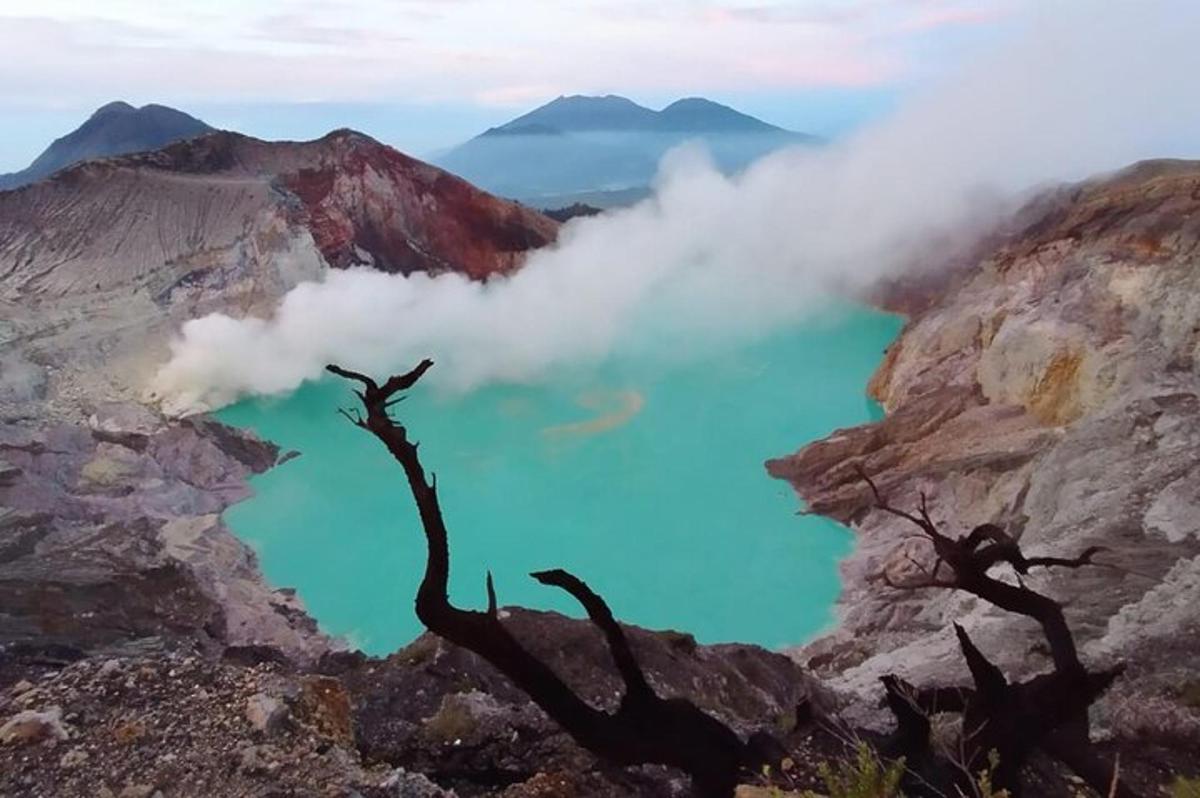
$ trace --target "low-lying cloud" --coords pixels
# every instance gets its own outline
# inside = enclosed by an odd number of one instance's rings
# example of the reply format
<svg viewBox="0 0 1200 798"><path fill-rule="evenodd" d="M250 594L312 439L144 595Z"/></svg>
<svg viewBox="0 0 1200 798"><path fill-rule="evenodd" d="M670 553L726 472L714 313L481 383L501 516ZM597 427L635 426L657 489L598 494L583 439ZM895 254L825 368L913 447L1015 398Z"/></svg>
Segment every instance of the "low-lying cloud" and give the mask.
<svg viewBox="0 0 1200 798"><path fill-rule="evenodd" d="M537 253L512 277L479 285L456 275L399 277L362 270L331 272L324 282L294 288L269 320L211 316L186 323L153 387L174 409L214 408L247 394L269 394L293 389L332 361L383 375L430 355L439 361L438 381L461 391L492 381L533 381L560 365L596 360L625 349L696 347L763 333L794 321L911 263L919 263L932 234L963 230L1040 183L1079 178L1150 156L1195 154L1200 148L1200 107L1188 82L1200 69L1192 34L1200 28L1200 10L1186 2L1050 3L1031 11L1012 41L955 79L852 138L824 148L791 150L771 155L737 177L722 176L700 150L686 148L665 158L655 196L633 208L567 224L557 245Z"/></svg>

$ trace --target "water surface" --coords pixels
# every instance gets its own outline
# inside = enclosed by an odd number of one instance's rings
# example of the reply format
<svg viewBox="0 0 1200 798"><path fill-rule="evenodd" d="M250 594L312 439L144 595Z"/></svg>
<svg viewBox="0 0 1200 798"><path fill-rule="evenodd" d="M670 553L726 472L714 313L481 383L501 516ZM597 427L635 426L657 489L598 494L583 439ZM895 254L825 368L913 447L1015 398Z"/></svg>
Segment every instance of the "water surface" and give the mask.
<svg viewBox="0 0 1200 798"><path fill-rule="evenodd" d="M484 573L492 569L500 602L579 613L572 601L528 578L530 570L569 568L605 597L618 618L647 627L685 629L702 642L743 641L774 647L801 642L827 626L838 589L837 561L850 550L850 534L826 519L797 515L798 502L789 484L767 477L762 461L877 414L864 386L901 323L895 317L855 309L706 358L702 363L629 358L554 376L541 386L494 386L456 397L418 387L397 410L437 480L450 536L452 600L466 607L485 605ZM246 427L302 455L252 480L257 496L226 511L229 526L258 551L265 574L273 585L295 587L323 628L374 654L386 653L410 641L421 629L411 606L424 564L424 541L402 472L375 439L334 412L355 402L344 381L328 380L306 385L284 399L248 400L221 412L224 422Z"/></svg>

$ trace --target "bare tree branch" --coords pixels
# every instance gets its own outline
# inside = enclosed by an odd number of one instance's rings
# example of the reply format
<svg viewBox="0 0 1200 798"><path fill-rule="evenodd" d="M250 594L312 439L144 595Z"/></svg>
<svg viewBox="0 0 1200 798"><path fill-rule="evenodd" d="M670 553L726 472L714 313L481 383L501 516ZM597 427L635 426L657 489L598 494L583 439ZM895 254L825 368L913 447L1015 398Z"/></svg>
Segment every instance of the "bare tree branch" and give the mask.
<svg viewBox="0 0 1200 798"><path fill-rule="evenodd" d="M698 795L729 798L742 775L754 772L763 762L759 752L771 747L747 744L725 725L686 700L659 698L648 684L624 634L604 601L578 578L560 569L532 574L541 583L562 588L580 602L603 635L626 688L618 710L611 714L594 708L577 696L548 666L525 649L499 620L494 584L490 572L486 580L488 603L484 613L457 608L448 600L449 560L448 535L438 498L435 475L427 476L418 454L418 444L409 440L407 430L386 412L401 398L395 395L414 386L433 363L427 359L407 373L391 377L381 386L370 377L330 364L329 372L364 385L359 395L368 416L360 425L380 440L402 468L415 501L427 543L427 566L416 597L416 613L424 625L436 634L481 656L504 674L580 744L600 758L617 765L659 764L677 767L690 775Z"/></svg>
<svg viewBox="0 0 1200 798"><path fill-rule="evenodd" d="M1035 567L1072 569L1095 565L1094 556L1106 549L1092 546L1076 557L1024 557L1018 542L996 524L982 524L956 540L940 532L930 517L926 496L921 493L918 514L906 513L889 505L874 481L859 467L859 473L870 488L878 509L911 522L931 542L937 559L932 573L917 563L925 579L897 584L885 570L880 576L887 586L911 591L933 587L962 590L1004 610L1037 620L1049 645L1054 671L1011 685L958 624L953 627L976 688L963 696L965 760L959 769L968 776L974 774L994 749L1000 756L994 783L1017 796L1021 767L1031 752L1039 746L1071 767L1102 794L1109 788L1111 770L1099 765L1088 738L1087 708L1112 682L1119 670L1090 673L1080 660L1074 638L1059 602L1028 587L1020 578ZM911 714L915 706L928 713L928 706L915 700L908 706L899 706L894 683L885 683L889 705L898 720L897 737L909 740L915 755L926 756L925 748L910 742L915 726ZM1017 572L1018 586L989 576L990 569L1005 563ZM948 579L938 578L943 563L953 575ZM1131 792L1123 785L1118 785L1117 795L1130 798Z"/></svg>
<svg viewBox="0 0 1200 798"><path fill-rule="evenodd" d="M606 603L581 580L563 569L534 572L531 577L543 584L559 587L574 597L584 608L589 618L604 634L612 656L626 688L626 699L642 700L653 694L621 628L612 615Z"/></svg>

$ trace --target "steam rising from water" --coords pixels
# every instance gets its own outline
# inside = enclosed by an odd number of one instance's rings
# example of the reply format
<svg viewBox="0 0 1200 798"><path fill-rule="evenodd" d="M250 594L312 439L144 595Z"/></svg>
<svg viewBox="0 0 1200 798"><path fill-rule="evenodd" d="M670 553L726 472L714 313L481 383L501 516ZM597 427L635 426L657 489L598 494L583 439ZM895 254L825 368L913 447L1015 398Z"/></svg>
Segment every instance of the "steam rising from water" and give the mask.
<svg viewBox="0 0 1200 798"><path fill-rule="evenodd" d="M455 275L398 277L362 270L331 272L323 283L300 285L285 297L273 318L236 320L217 314L186 323L153 387L174 411L220 406L241 396L286 391L319 374L328 361L383 375L431 355L440 362L433 375L445 386L464 390L491 381L532 381L556 365L594 359L619 349L702 349L706 344L760 334L824 306L832 296L851 293L919 259L920 243L939 231L961 231L1039 182L1079 178L1144 157L1194 153L1200 143L1200 106L1188 81L1200 71L1200 51L1193 48L1200 12L1192 3L1163 1L1139 3L1048 2L1021 21L1024 31L995 55L871 129L821 150L792 150L771 155L734 179L721 176L701 150L684 148L665 158L655 196L631 209L569 223L554 247L535 253L512 278L481 285Z"/></svg>

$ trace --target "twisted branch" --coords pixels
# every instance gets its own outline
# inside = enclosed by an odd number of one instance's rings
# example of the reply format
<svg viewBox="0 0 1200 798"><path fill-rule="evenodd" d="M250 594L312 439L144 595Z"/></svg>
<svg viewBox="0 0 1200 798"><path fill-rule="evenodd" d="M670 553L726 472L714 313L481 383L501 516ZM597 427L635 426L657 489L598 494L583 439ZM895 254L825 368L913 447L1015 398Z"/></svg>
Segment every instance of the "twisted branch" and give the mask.
<svg viewBox="0 0 1200 798"><path fill-rule="evenodd" d="M925 579L895 583L885 569L879 576L888 586L907 591L935 587L966 591L1004 610L1037 620L1049 646L1055 670L1022 683L1010 684L999 669L987 659L960 625L953 625L960 649L974 681L974 690L960 694L967 749L964 773L972 777L992 750L999 752L1000 764L993 775L997 785L1017 795L1021 767L1034 748L1040 747L1072 768L1102 794L1113 786L1107 776L1111 773L1092 751L1088 735L1087 708L1116 678L1120 669L1091 673L1083 666L1060 603L1026 586L1019 578L1034 567L1072 569L1101 564L1093 559L1104 547L1090 547L1074 558L1024 556L1016 540L995 524L982 524L956 540L941 532L930 518L924 493L915 514L891 506L870 476L859 467L858 472L871 489L876 508L912 523L932 546L937 559L932 572L918 565ZM915 699L901 706L900 680L884 681L889 705L898 721L897 735L917 756L927 755L928 741L912 742L920 727L912 717L914 711L929 711L929 705ZM1006 563L1018 574L1018 586L991 577L990 569ZM1126 786L1117 784L1116 794L1125 798L1134 795ZM950 570L950 578L938 578L943 563Z"/></svg>
<svg viewBox="0 0 1200 798"><path fill-rule="evenodd" d="M624 632L601 597L575 576L560 569L531 574L541 583L563 589L582 605L591 621L604 635L611 655L626 688L617 711L612 714L596 709L580 698L548 666L525 649L499 620L495 590L490 572L487 576L487 611L481 612L457 608L448 599L449 561L448 534L439 503L435 477L427 477L415 443L408 439L407 429L387 412L402 398L395 395L413 386L433 364L427 359L407 373L391 377L381 386L371 377L332 364L327 371L363 385L356 391L367 418L341 411L353 424L374 434L402 467L418 510L427 543L427 566L416 596L416 615L431 632L486 659L524 692L582 746L600 758L617 765L659 764L677 767L690 775L698 795L730 797L741 776L763 764L756 746L747 745L732 730L685 699L661 699L650 686L635 657Z"/></svg>

